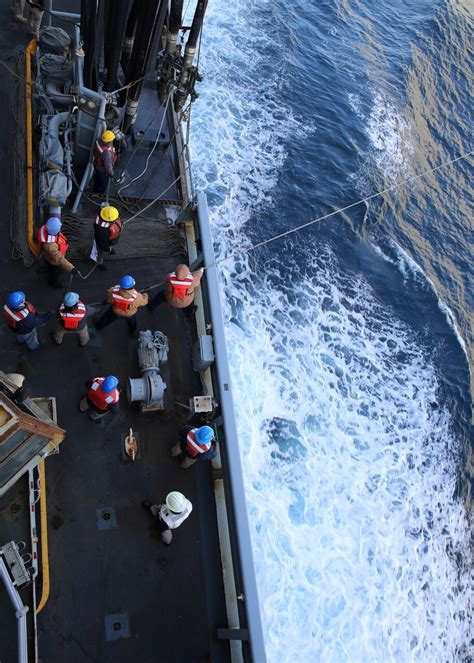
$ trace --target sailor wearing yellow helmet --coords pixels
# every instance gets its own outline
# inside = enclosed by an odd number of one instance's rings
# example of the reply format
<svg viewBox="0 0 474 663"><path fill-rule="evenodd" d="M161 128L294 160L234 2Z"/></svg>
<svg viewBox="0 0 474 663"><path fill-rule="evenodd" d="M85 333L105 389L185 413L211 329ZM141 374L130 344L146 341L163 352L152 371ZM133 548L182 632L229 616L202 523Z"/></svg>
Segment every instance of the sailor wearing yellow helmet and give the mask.
<svg viewBox="0 0 474 663"><path fill-rule="evenodd" d="M117 154L113 144L115 137L114 131L107 130L102 133L101 139L96 141L94 148L94 154L93 163L95 171L94 185L93 189L94 193L98 193L102 194L106 192L108 180L109 177L113 177L114 172L113 169L117 159Z"/></svg>
<svg viewBox="0 0 474 663"><path fill-rule="evenodd" d="M113 246L117 244L119 240L122 228L122 223L120 219L118 209L112 206L103 206L96 215L94 222L94 236L95 244L91 253L91 258L96 261L99 269L105 269L104 261L104 257L115 253Z"/></svg>

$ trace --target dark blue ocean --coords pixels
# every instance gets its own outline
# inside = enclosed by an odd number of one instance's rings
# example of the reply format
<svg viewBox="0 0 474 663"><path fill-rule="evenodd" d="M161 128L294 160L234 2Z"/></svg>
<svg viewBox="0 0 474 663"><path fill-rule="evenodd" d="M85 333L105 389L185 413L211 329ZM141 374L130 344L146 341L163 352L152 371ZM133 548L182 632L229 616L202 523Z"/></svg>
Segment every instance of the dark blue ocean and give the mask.
<svg viewBox="0 0 474 663"><path fill-rule="evenodd" d="M217 257L235 254L219 267L255 562L268 657L271 663L423 661L469 661L473 657L471 567L469 527L472 472L470 364L472 360L472 256L473 234L472 157L254 251L251 246L472 151L472 5L466 1L295 2L242 0L239 4L210 1L199 58L204 80L191 118L194 183L208 195Z"/></svg>

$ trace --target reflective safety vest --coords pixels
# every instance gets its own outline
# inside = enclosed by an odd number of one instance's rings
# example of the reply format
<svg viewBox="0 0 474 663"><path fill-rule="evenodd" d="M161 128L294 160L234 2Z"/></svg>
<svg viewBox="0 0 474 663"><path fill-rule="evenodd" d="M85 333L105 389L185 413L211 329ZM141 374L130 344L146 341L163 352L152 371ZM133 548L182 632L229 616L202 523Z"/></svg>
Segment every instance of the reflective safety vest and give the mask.
<svg viewBox="0 0 474 663"><path fill-rule="evenodd" d="M57 235L52 235L48 234L47 229L45 224L38 229L37 239L40 250L43 243L57 243L61 255L65 255L69 246L66 238L61 232Z"/></svg>
<svg viewBox="0 0 474 663"><path fill-rule="evenodd" d="M15 329L18 322L25 319L30 313L35 314L36 310L34 306L28 302L25 302L24 308L17 310L13 309L6 304L4 305L3 310L5 316L9 325L13 329Z"/></svg>
<svg viewBox="0 0 474 663"><path fill-rule="evenodd" d="M104 377L99 377L94 379L92 384L87 393L87 397L99 410L107 410L110 405L118 402L120 397L120 391L116 388L110 393L104 393L101 388L100 388L105 379Z"/></svg>
<svg viewBox="0 0 474 663"><path fill-rule="evenodd" d="M192 285L193 281L193 276L189 271L184 280L177 279L175 271L170 274L166 276L168 281L172 287L172 293L174 297L180 298L184 298L188 294L187 292L188 288Z"/></svg>
<svg viewBox="0 0 474 663"><path fill-rule="evenodd" d="M96 217L96 218L94 223L99 226L105 228L109 229L109 241L114 241L119 238L122 228L122 223L119 217L113 223L103 221L99 214Z"/></svg>
<svg viewBox="0 0 474 663"><path fill-rule="evenodd" d="M99 169L103 169L103 162L102 164L101 154L104 152L110 152L112 157L112 165L113 167L117 159L116 151L114 147L101 144L100 141L96 141L94 148L94 166Z"/></svg>
<svg viewBox="0 0 474 663"><path fill-rule="evenodd" d="M115 285L112 289L111 295L113 300L113 305L119 309L119 310L126 311L128 310L131 303L137 298L138 294L136 290L134 289L131 294L131 297L127 298L123 297L120 293L121 289L119 285Z"/></svg>
<svg viewBox="0 0 474 663"><path fill-rule="evenodd" d="M59 313L62 320L63 325L65 329L77 329L79 324L86 314L86 307L82 302L78 302L78 304L72 309L68 309L62 304L59 309Z"/></svg>
<svg viewBox="0 0 474 663"><path fill-rule="evenodd" d="M187 435L186 440L186 449L190 456L194 457L209 450L212 444L212 440L207 444L202 444L197 441L195 434L197 428L193 428Z"/></svg>

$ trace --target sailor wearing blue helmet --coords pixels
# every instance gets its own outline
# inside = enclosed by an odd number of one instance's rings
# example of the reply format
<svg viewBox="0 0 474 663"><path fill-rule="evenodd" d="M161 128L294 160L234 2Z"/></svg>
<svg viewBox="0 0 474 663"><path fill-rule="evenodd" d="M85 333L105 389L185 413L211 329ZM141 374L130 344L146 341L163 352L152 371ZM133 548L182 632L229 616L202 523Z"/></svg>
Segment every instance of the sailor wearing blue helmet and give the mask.
<svg viewBox="0 0 474 663"><path fill-rule="evenodd" d="M108 294L108 300L111 305L103 315L96 322L97 329L102 329L120 318L126 319L130 335L135 337L137 326L136 314L139 307L145 306L148 302L148 295L138 292L135 288L135 279L130 275L125 275L120 280L118 284L109 289Z"/></svg>
<svg viewBox="0 0 474 663"><path fill-rule="evenodd" d="M214 430L208 424L197 428L188 425L180 429L178 442L171 448L170 453L172 457L182 457L181 467L186 469L192 465L197 461L210 460L216 456L216 441L214 435Z"/></svg>

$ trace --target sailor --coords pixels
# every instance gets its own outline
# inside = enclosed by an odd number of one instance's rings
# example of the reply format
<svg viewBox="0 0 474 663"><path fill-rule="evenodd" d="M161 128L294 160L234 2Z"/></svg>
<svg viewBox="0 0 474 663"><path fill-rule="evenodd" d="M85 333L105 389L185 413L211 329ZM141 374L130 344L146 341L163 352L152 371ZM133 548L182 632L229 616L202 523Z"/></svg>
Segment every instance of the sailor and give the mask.
<svg viewBox="0 0 474 663"><path fill-rule="evenodd" d="M169 454L173 457L183 457L181 467L186 469L192 465L197 461L212 460L216 454L216 441L214 435L214 430L209 426L206 425L196 428L189 426L183 426L179 432L179 440L171 449Z"/></svg>
<svg viewBox="0 0 474 663"><path fill-rule="evenodd" d="M114 414L119 411L119 405L120 391L118 387L119 382L116 376L110 375L106 377L97 377L87 382L86 386L88 390L85 396L84 395L78 405L82 413L90 409L92 410L89 418L93 421L97 423L110 412Z"/></svg>
<svg viewBox="0 0 474 663"><path fill-rule="evenodd" d="M170 545L172 538L172 534L171 530L176 529L186 520L192 511L192 503L181 493L177 491L171 491L166 497L165 504L153 504L149 501L144 501L142 504L144 508L149 509L152 515L156 517L156 526L160 529L162 540L165 544Z"/></svg>
<svg viewBox="0 0 474 663"><path fill-rule="evenodd" d="M63 300L56 314L56 326L52 333L52 337L56 344L60 345L63 341L64 334L67 333L77 334L80 346L85 346L90 340L86 318L87 310L85 304L80 301L79 294L74 292L67 292L64 296Z"/></svg>
<svg viewBox="0 0 474 663"><path fill-rule="evenodd" d="M97 320L95 324L97 329L102 329L113 322L120 318L124 318L127 323L130 335L135 337L137 326L136 315L138 308L146 305L148 301L148 295L138 292L135 288L135 279L129 275L123 276L118 284L109 289L108 294L108 300L111 305L101 318Z"/></svg>
<svg viewBox="0 0 474 663"><path fill-rule="evenodd" d="M118 243L122 229L122 223L119 217L119 212L114 206L104 206L96 215L94 223L94 232L95 246L97 253L97 257L96 261L99 268L105 269L104 260L104 256L116 254L113 246Z"/></svg>
<svg viewBox="0 0 474 663"><path fill-rule="evenodd" d="M115 164L117 159L117 154L113 144L115 137L114 131L107 130L102 133L101 139L96 141L94 148L93 164L95 170L94 185L93 189L94 193L104 194L107 190L108 178L113 177Z"/></svg>
<svg viewBox="0 0 474 663"><path fill-rule="evenodd" d="M175 271L167 275L165 289L159 292L149 303L147 307L149 311L153 310L165 301L173 307L182 309L186 316L191 314L195 308L193 304L195 291L201 280L205 268L203 268L191 273L189 267L185 264L180 264L176 266Z"/></svg>
<svg viewBox="0 0 474 663"><path fill-rule="evenodd" d="M25 293L21 291L15 291L10 294L7 299L7 304L4 305L3 311L9 325L15 333L18 343L25 343L30 350L36 350L39 346L39 341L37 332L37 328L46 324L53 313L38 314L34 306L30 303L26 301Z"/></svg>
<svg viewBox="0 0 474 663"><path fill-rule="evenodd" d="M38 229L37 240L41 252L48 265L48 282L51 287L61 288L61 274L62 270L72 274L76 274L77 270L72 263L67 260L66 255L69 245L65 235L61 232L62 224L59 218L55 217L50 217L46 223Z"/></svg>

